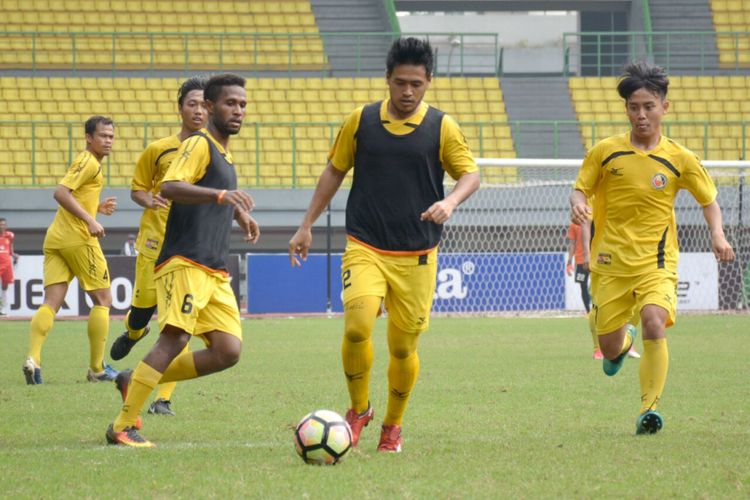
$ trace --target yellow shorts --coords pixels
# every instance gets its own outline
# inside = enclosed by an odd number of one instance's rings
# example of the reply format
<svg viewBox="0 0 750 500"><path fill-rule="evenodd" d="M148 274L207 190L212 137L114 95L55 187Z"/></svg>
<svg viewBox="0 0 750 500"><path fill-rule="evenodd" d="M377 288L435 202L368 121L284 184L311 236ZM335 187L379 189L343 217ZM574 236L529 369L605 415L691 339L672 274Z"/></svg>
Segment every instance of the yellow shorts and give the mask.
<svg viewBox="0 0 750 500"><path fill-rule="evenodd" d="M174 258L156 273L156 285L159 327L161 331L168 324L181 329L192 335L199 336L207 332L218 331L228 333L242 340L239 309L230 282L230 278L216 273L212 273Z"/></svg>
<svg viewBox="0 0 750 500"><path fill-rule="evenodd" d="M343 303L365 296L376 296L384 298L385 306L392 321L401 329L408 332L420 332L428 329L436 282L437 264L437 249L423 256L399 256L383 255L355 242L348 241L342 260L342 273Z"/></svg>
<svg viewBox="0 0 750 500"><path fill-rule="evenodd" d="M641 309L646 305L658 305L668 312L666 327L672 326L676 320L676 308L677 298L676 294L677 280L676 274L665 270L658 270L648 273L628 277L610 276L592 272L591 288L595 314L595 325L597 334L601 335L613 332L632 320L634 316L639 318Z"/></svg>
<svg viewBox="0 0 750 500"><path fill-rule="evenodd" d="M110 288L110 278L107 263L100 246L97 240L96 244L84 244L76 246L56 249L43 248L44 258L43 271L45 287L59 283L69 283L74 277L78 278L80 286L83 290L87 291Z"/></svg>
<svg viewBox="0 0 750 500"><path fill-rule="evenodd" d="M136 264L135 281L132 299L132 306L140 308L150 308L156 306L157 302L156 291L156 286L154 278L154 271L155 259L150 258L138 253L136 260Z"/></svg>

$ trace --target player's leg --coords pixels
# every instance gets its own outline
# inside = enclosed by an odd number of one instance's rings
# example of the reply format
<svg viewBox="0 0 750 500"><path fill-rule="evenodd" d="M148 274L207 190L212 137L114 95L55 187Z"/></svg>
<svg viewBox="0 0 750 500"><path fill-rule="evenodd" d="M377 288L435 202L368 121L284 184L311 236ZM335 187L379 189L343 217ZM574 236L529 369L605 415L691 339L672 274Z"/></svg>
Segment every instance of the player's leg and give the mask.
<svg viewBox="0 0 750 500"><path fill-rule="evenodd" d="M156 290L154 282L154 260L140 254L136 257L136 274L131 307L127 313L124 322L126 330L113 343L109 355L115 360L124 358L138 341L148 333L148 325L156 308Z"/></svg>
<svg viewBox="0 0 750 500"><path fill-rule="evenodd" d="M136 367L130 376L127 387L125 400L118 416L108 429L106 434L107 440L110 444L121 444L136 447L153 447L152 443L139 435L137 423L146 400L162 378L163 374L187 344L190 338L190 334L179 328L168 325L161 332L157 341L143 360Z"/></svg>
<svg viewBox="0 0 750 500"><path fill-rule="evenodd" d="M676 317L676 280L673 276L659 274L646 277L637 290L642 298L641 316L643 336L643 352L639 374L641 391L641 403L636 433L657 433L663 425L663 418L655 411L663 392L668 372L669 356L666 335L666 328L674 324Z"/></svg>
<svg viewBox="0 0 750 500"><path fill-rule="evenodd" d="M166 383L161 383L157 386L156 395L148 410L148 414L165 415L170 415L174 417L175 413L171 406L172 395L177 386L177 382L164 382ZM178 356L178 357L189 352L189 343Z"/></svg>
<svg viewBox="0 0 750 500"><path fill-rule="evenodd" d="M596 312L596 306L592 304L592 308L587 315L588 324L590 333L592 337L593 345L593 359L598 360L602 360L603 356L602 352L600 348L598 336L596 330L595 320Z"/></svg>
<svg viewBox="0 0 750 500"><path fill-rule="evenodd" d="M0 261L0 284L2 288L0 295L0 316L4 316L8 314L9 309L8 296L8 288L14 281L12 260L8 259L6 260Z"/></svg>
<svg viewBox="0 0 750 500"><path fill-rule="evenodd" d="M118 372L104 362L105 343L109 334L109 311L112 301L109 273L107 264L100 246L98 242L60 250L61 254L79 281L79 285L89 296L94 304L89 313L87 329L90 351L89 369L87 373L87 379L92 382L103 381L113 381Z"/></svg>
<svg viewBox="0 0 750 500"><path fill-rule="evenodd" d="M389 313L388 334L389 359L388 376L389 387L387 412L384 419L378 451L391 452L400 452L403 441L401 435L402 421L418 376L420 365L417 349L420 334L429 328L429 321L436 281L437 263L437 251L425 256L400 257L398 261L387 260L385 271L389 286L389 291L384 300Z"/></svg>
<svg viewBox="0 0 750 500"><path fill-rule="evenodd" d="M611 376L617 373L621 367L624 360L635 339L636 331L627 321L632 317L636 305L632 290L632 279L625 277L615 277L592 273L592 290L595 306L593 310L595 326L598 337L600 348L604 357L603 368L605 374Z"/></svg>
<svg viewBox="0 0 750 500"><path fill-rule="evenodd" d="M42 383L41 371L42 349L48 335L54 324L55 315L63 304L69 283L73 277L73 273L61 255L58 250L44 248L43 276L45 286L43 303L33 316L30 324L29 337L29 347L27 358L22 367L27 383L31 385Z"/></svg>
<svg viewBox="0 0 750 500"><path fill-rule="evenodd" d="M342 260L342 280L345 324L341 350L342 356L342 364L350 397L351 405L346 414L346 418L351 428L353 446L357 446L362 429L373 419L374 412L369 403L369 383L374 354L371 337L376 319L380 312L382 300L387 290L386 282L378 263L378 255L372 251L356 244L349 243Z"/></svg>
<svg viewBox="0 0 750 500"><path fill-rule="evenodd" d="M575 281L579 283L581 290L581 296L586 312L589 313L590 311L590 307L591 299L589 291L589 272L584 270L583 265L576 265L576 270Z"/></svg>

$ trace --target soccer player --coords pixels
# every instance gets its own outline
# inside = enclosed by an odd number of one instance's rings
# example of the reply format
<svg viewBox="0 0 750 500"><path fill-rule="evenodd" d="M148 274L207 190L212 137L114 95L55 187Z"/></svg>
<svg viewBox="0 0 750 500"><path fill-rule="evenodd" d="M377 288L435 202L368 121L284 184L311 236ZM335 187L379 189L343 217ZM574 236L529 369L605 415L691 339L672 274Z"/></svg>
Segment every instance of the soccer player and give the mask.
<svg viewBox="0 0 750 500"><path fill-rule="evenodd" d="M144 208L135 249L137 250L135 283L131 307L125 318L125 332L119 336L111 346L110 355L113 360L123 359L129 353L134 345L150 331L148 326L157 304L154 265L162 246L170 203L160 194L162 180L183 141L206 125L206 116L203 95L205 80L197 76L184 81L178 92L177 103L182 122L181 132L150 143L138 160L131 184L131 199ZM171 399L176 383L160 384L155 399L147 412L153 414L174 415L171 405Z"/></svg>
<svg viewBox="0 0 750 500"><path fill-rule="evenodd" d="M104 362L105 345L109 330L109 310L112 300L108 268L98 239L105 236L105 229L96 219L96 212L110 216L116 208L116 199L111 197L99 202L104 179L101 163L104 157L110 154L114 139L114 122L105 116L93 116L85 122L86 149L77 156L52 195L59 205L55 218L47 230L43 246L44 256L44 296L43 303L31 319L28 357L22 367L28 385L41 384L41 351L57 312L63 303L70 282L75 276L94 304L89 314L87 330L90 348L90 364L86 378L92 382L114 380L118 372Z"/></svg>
<svg viewBox="0 0 750 500"><path fill-rule="evenodd" d="M388 345L390 356L388 372L389 396L378 448L382 452L400 452L402 420L419 371L417 346L420 334L428 329L436 281L437 251L443 226L455 209L480 186L479 171L464 137L455 121L441 111L423 102L424 95L432 82L433 54L429 42L410 37L397 40L392 44L387 57L386 81L389 89L389 99L359 107L348 116L339 132L302 223L288 245L292 267L306 259L312 240L311 227L332 198L350 169L355 172L346 210L347 243L342 264L343 299L345 312L345 327L342 349L343 366L352 405L345 416L352 429L353 445L357 445L361 431L373 418L374 413L369 401L369 381L373 358L372 331L383 300L388 311ZM452 191L444 196L443 180L445 171L457 181Z"/></svg>
<svg viewBox="0 0 750 500"><path fill-rule="evenodd" d="M231 229L233 216L244 232L246 240L255 243L261 234L256 222L249 214L253 207L253 200L247 193L237 190L236 172L228 146L230 136L240 131L247 104L244 79L235 75L228 74L212 76L206 84L204 94L208 120L207 128L202 129L183 142L162 181L161 195L171 201L163 243L155 268L160 335L157 342L132 373L121 412L105 433L108 443L139 447L152 447L153 443L140 436L140 413L145 401L157 384L197 378L226 369L238 362L243 344L239 311L227 271ZM199 336L206 344L206 349L195 352L183 351L192 336Z"/></svg>
<svg viewBox="0 0 750 500"><path fill-rule="evenodd" d="M636 434L656 433L663 427L663 418L656 410L664 388L668 367L668 353L665 329L675 323L678 249L674 204L678 190L687 189L701 206L710 231L712 249L719 262L734 260L734 253L723 232L721 211L716 199L717 191L711 179L694 153L661 134L661 123L670 106L667 97L669 80L663 69L644 62L636 62L627 66L617 86L618 93L625 100L625 110L631 125L629 132L607 138L595 145L586 155L570 197L572 222L585 225L592 211L586 200L593 196L593 232L591 269L593 308L596 330L604 357L603 368L606 375L613 376L619 371L636 335L635 328L627 324L632 315L639 313L643 332L643 352L640 367L641 404L636 426Z"/></svg>
<svg viewBox="0 0 750 500"><path fill-rule="evenodd" d="M13 245L14 239L14 233L7 229L7 222L5 218L0 218L0 279L2 287L2 292L0 296L0 316L6 316L8 307L7 292L9 285L13 283L14 279L13 268L18 259L18 254L15 253Z"/></svg>

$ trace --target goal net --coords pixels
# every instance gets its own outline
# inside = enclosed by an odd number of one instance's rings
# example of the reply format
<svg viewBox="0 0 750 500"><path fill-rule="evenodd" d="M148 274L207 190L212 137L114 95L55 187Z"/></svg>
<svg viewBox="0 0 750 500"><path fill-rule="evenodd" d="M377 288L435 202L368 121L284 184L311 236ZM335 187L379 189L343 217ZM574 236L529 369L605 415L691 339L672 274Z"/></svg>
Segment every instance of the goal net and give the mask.
<svg viewBox="0 0 750 500"><path fill-rule="evenodd" d="M567 259L569 216L568 197L582 160L536 159L486 159L479 159L483 182L481 189L459 208L446 226L441 246L441 258L433 311L449 313L481 313L561 311L579 311L583 309L580 286L564 272ZM750 237L746 177L750 168L750 161L703 161L719 190L718 200L722 209L725 232L737 255L735 263L718 264L711 253L710 236L701 208L687 191L680 191L675 206L681 255L679 268L678 310L735 311L747 308L750 297Z"/></svg>

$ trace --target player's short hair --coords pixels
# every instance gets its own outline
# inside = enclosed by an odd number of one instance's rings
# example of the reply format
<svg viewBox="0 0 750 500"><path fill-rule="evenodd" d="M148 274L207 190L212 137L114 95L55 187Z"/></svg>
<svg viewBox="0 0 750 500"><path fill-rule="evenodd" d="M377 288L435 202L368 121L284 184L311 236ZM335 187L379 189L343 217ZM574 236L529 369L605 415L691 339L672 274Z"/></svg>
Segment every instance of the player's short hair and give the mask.
<svg viewBox="0 0 750 500"><path fill-rule="evenodd" d="M189 78L183 82L178 91L178 107L181 108L186 97L191 91L196 90L204 90L206 86L207 80L204 76L195 76L190 78Z"/></svg>
<svg viewBox="0 0 750 500"><path fill-rule="evenodd" d="M623 73L618 82L617 89L620 96L626 100L636 91L643 88L659 96L664 99L668 93L669 79L666 72L663 68L644 61L637 61L629 64L624 68Z"/></svg>
<svg viewBox="0 0 750 500"><path fill-rule="evenodd" d="M428 78L432 75L434 63L433 51L429 41L411 37L400 38L393 42L388 53L386 62L387 74L390 75L396 66L403 64L419 65L424 66Z"/></svg>
<svg viewBox="0 0 750 500"><path fill-rule="evenodd" d="M211 77L207 82L204 88L204 100L215 102L221 94L223 87L232 86L239 86L243 88L245 87L246 81L244 78L234 74L219 74Z"/></svg>
<svg viewBox="0 0 750 500"><path fill-rule="evenodd" d="M97 115L89 118L85 123L85 133L88 135L93 135L95 132L98 124L108 125L112 125L114 128L114 123L112 119L101 115Z"/></svg>

